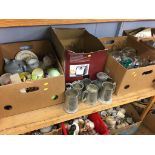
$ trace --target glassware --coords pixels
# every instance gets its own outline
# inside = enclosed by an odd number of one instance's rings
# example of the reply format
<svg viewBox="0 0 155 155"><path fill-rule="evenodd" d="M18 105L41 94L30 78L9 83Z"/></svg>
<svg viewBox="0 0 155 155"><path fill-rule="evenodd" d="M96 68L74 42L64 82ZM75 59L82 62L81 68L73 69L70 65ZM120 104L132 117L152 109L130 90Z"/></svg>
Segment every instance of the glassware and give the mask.
<svg viewBox="0 0 155 155"><path fill-rule="evenodd" d="M98 97L98 90L99 88L94 84L89 84L86 89L82 94L82 101L91 105L95 105L97 101Z"/></svg>
<svg viewBox="0 0 155 155"><path fill-rule="evenodd" d="M64 110L68 113L75 113L78 109L78 91L73 89L68 89L65 91L65 95Z"/></svg>
<svg viewBox="0 0 155 155"><path fill-rule="evenodd" d="M112 101L112 95L115 89L116 85L116 83L108 82L104 82L103 81L102 86L99 91L99 101L102 103L111 103Z"/></svg>
<svg viewBox="0 0 155 155"><path fill-rule="evenodd" d="M78 98L80 102L82 98L82 91L84 87L84 84L80 81L76 81L72 83L72 88L78 91Z"/></svg>

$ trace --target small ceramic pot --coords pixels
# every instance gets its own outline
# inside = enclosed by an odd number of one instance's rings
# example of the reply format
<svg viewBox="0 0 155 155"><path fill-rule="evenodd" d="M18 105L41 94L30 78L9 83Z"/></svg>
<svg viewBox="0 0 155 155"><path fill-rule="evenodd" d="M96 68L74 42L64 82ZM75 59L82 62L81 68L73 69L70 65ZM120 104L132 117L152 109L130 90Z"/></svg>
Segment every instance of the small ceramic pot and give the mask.
<svg viewBox="0 0 155 155"><path fill-rule="evenodd" d="M125 114L120 111L117 112L117 117L121 118L125 118Z"/></svg>

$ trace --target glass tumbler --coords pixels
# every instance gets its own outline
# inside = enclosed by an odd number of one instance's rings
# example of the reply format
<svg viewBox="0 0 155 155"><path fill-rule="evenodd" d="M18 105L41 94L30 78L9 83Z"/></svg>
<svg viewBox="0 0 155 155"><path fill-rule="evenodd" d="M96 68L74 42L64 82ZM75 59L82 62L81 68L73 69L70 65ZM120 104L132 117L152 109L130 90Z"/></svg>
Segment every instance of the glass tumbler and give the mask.
<svg viewBox="0 0 155 155"><path fill-rule="evenodd" d="M78 91L73 89L68 89L65 91L65 95L64 110L68 113L73 113L77 112L78 108Z"/></svg>

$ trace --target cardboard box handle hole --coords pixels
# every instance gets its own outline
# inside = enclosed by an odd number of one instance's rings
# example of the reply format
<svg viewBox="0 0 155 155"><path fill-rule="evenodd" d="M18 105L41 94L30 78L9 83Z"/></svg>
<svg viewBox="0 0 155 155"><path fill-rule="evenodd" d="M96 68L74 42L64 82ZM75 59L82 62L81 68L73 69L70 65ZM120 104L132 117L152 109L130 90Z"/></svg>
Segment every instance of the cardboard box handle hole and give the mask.
<svg viewBox="0 0 155 155"><path fill-rule="evenodd" d="M4 108L4 110L12 110L13 107L10 105L5 105Z"/></svg>
<svg viewBox="0 0 155 155"><path fill-rule="evenodd" d="M126 85L125 84L124 89L128 89L130 86L131 85Z"/></svg>
<svg viewBox="0 0 155 155"><path fill-rule="evenodd" d="M58 95L53 95L51 98L51 100L57 100L58 99Z"/></svg>
<svg viewBox="0 0 155 155"><path fill-rule="evenodd" d="M152 73L154 71L152 70L148 70L150 71L146 71L141 74L143 75L147 75Z"/></svg>
<svg viewBox="0 0 155 155"><path fill-rule="evenodd" d="M40 90L39 89L39 87L27 87L29 88L24 88L20 89L20 92L23 93L28 93L36 91Z"/></svg>

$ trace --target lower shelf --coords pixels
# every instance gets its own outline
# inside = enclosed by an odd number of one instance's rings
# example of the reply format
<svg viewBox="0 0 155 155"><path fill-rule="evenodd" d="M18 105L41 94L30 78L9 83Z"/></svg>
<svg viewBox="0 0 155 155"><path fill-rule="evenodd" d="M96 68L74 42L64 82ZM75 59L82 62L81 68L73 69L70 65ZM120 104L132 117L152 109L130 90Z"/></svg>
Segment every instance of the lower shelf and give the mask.
<svg viewBox="0 0 155 155"><path fill-rule="evenodd" d="M75 118L93 113L99 111L100 111L114 107L125 104L135 101L153 96L155 96L155 89L148 89L146 90L138 91L134 93L126 94L128 95L119 96L113 95L113 100L112 104L108 104L108 105L99 103L95 106L90 106L86 104L82 103L80 103L78 112L74 114L67 114L63 109L63 108L62 104L57 105L33 111L20 114L1 119L0 120L0 134L22 134L45 127L50 126L50 125L62 122Z"/></svg>

